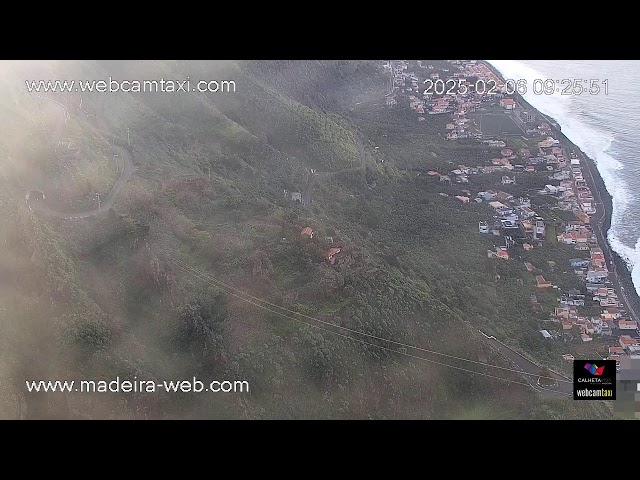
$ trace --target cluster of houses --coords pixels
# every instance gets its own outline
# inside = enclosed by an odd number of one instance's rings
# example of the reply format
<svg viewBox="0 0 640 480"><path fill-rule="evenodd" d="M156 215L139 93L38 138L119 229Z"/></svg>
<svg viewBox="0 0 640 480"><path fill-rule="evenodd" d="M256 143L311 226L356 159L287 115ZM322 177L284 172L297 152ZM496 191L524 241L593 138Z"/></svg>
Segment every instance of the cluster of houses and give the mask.
<svg viewBox="0 0 640 480"><path fill-rule="evenodd" d="M458 90L456 94L452 96L455 106L448 110L443 110L438 107L438 103L443 97L436 98L432 101L434 105L432 113L452 113L452 121L446 125L446 136L447 140L452 140L469 138L482 139L482 134L473 120L467 117L467 115L474 112L484 104L495 100L489 96L479 94L469 87L466 92L462 93ZM446 78L445 82L452 80L456 82L465 82L468 77L474 77L484 79L493 74L485 65L479 64L475 61L458 61L457 65L459 71L452 73L450 77Z"/></svg>
<svg viewBox="0 0 640 480"><path fill-rule="evenodd" d="M591 342L597 336L609 338L612 344L608 346L608 359L619 361L621 355L640 354L640 331L637 322L628 318L625 311L620 304L614 289L602 283L587 284L586 294L574 289L562 293L559 301L560 305L556 308L551 318L560 323L563 332L569 331L579 336L582 342ZM586 305L599 305L602 310L598 316L588 316L580 313L578 308Z"/></svg>
<svg viewBox="0 0 640 480"><path fill-rule="evenodd" d="M405 61L389 62L383 66L392 74L390 93L385 100L388 106L396 105L398 98L408 98L410 108L420 115L417 120L424 121L423 114L452 114L452 121L446 124L447 139L474 138L489 146L500 150L490 165L471 167L460 165L445 174L428 170L427 175L437 178L443 184L468 184L470 176L487 173L502 172L501 185L510 185L516 182L515 172L549 172L549 182L539 193L556 199L558 208L573 213L577 220L566 222L563 232L556 232L559 243L571 246L583 256L569 260L569 267L585 282L582 290L573 289L564 292L544 278L533 264L524 262L528 271L534 273L537 287L542 289L555 288L560 292L559 304L550 318L561 325L559 332L570 332L582 342L589 342L598 336L610 338L614 343L608 346L608 358L617 360L623 355L640 353L640 327L628 315L608 280L609 273L604 254L590 225L590 216L596 213L594 197L585 180L578 156L572 151L568 159L559 141L552 136L552 129L547 121L526 130L527 136L540 139L535 147L512 150L503 139L484 139L467 114L476 110L488 102L497 103L506 110L515 110L524 129L535 121L535 115L517 109L517 102L502 93L495 95L481 95L474 92L452 95L434 95L424 89L424 84ZM463 190L453 198L464 204L472 202L487 203L494 213L491 220L478 222L479 233L500 236L499 245L486 253L489 257L507 261L511 259L513 249L517 244L527 251L540 246L546 239L545 221L532 208L528 197L516 197L504 191L492 190L482 191L473 196L470 190ZM503 81L485 64L474 61L452 61L454 73L444 69L426 75L431 81L470 78L475 78L500 85ZM548 330L540 330L544 338L555 338ZM433 66L417 63L421 69L433 70ZM599 315L593 316L593 306L600 309ZM534 307L541 307L533 295ZM555 262L548 261L552 270L556 267ZM573 359L573 355L565 355L565 359ZM583 313L588 306L589 315Z"/></svg>
<svg viewBox="0 0 640 480"><path fill-rule="evenodd" d="M458 65L461 65L463 72L468 76L477 78L486 82L493 82L498 86L502 81L488 66L483 63L479 63L473 59L469 61L459 61Z"/></svg>
<svg viewBox="0 0 640 480"><path fill-rule="evenodd" d="M481 104L497 102L505 111L514 111L518 110L515 120L518 120L528 136L545 136L551 133L552 129L548 123L544 122L534 128L537 118L532 112L520 109L517 100L505 94L506 90L503 80L490 69L486 64L473 61L461 61L456 64L460 66L461 72L461 77L466 77L475 78L483 82L488 89L493 85L498 87L495 95L474 94L473 101Z"/></svg>
<svg viewBox="0 0 640 480"><path fill-rule="evenodd" d="M415 72L409 71L409 63L405 61L386 61L382 67L392 75L391 88L385 99L386 105L390 107L397 105L399 98L406 98L411 109L418 113L418 121L426 121L425 115L453 114L452 122L447 125L447 139L481 138L481 134L477 131L471 132L472 121L466 117L467 113L474 111L482 102L482 96L470 93L451 95L440 93L449 80L465 80L459 68L449 76L449 69L440 70L446 76L434 71L433 65L424 65L420 62L416 62L421 69L432 70L431 74L423 74L419 77ZM424 80L441 83L441 88L425 88Z"/></svg>
<svg viewBox="0 0 640 480"><path fill-rule="evenodd" d="M477 193L475 202L487 202L494 212L493 222L480 221L478 227L480 233L498 236L504 238L504 244L496 247L495 251L491 250L487 252L489 257L494 257L510 260L509 250L516 245L521 245L526 251L542 244L546 235L546 228L544 220L531 207L531 203L528 197L515 197L507 192L490 190Z"/></svg>
<svg viewBox="0 0 640 480"><path fill-rule="evenodd" d="M573 185L570 180L571 174L564 161L561 149L556 150L554 146L553 154L545 156L533 156L531 150L527 148L520 148L517 152L509 148L502 148L496 158L491 159L491 165L468 167L460 164L447 175L443 175L435 171L428 171L427 174L431 176L439 176L441 181L445 182L452 181L456 183L467 183L469 175L473 175L500 172L506 173L501 180L502 185L507 185L515 183L515 177L508 174L523 172L544 171L554 172L548 179L561 182L560 186L548 185L540 193L557 196L562 200L571 201L576 196L573 192ZM491 141L490 146L505 147L505 142ZM578 205L581 209L589 206L587 197L583 197L584 202ZM580 195L586 195L587 190L581 184ZM540 148L540 155L544 155L544 151ZM557 141L551 138L549 140Z"/></svg>
<svg viewBox="0 0 640 480"><path fill-rule="evenodd" d="M561 209L575 212L583 222L587 215L592 215L596 213L595 201L593 195L584 178L580 161L574 151L571 155L569 166L562 171L568 178L563 179L558 188L563 188L563 191L558 191L559 195L559 200L558 205Z"/></svg>
<svg viewBox="0 0 640 480"><path fill-rule="evenodd" d="M505 94L505 86L502 80L486 65L473 60L451 61L452 69L446 68L435 71L433 65L423 65L421 61L416 62L420 70L426 69L432 73L414 73L408 61L401 60L397 61L384 61L383 67L391 76L390 87L385 99L386 105L390 107L397 105L400 98L408 100L410 108L418 114L418 121L426 121L424 115L452 114L452 121L446 124L446 139L451 140L471 138L480 139L484 135L472 119L466 116L485 105L498 105L506 111L517 111L517 118L529 136L545 136L551 133L551 127L546 121L535 127L536 116L529 112L520 109L516 100ZM457 87L451 88L459 82L465 82L468 78L483 82L491 90L495 84L497 88L494 94L486 94L486 91L477 91L469 85L465 92ZM425 85L425 80L430 80L433 84ZM454 90L456 94L447 94L448 90ZM438 81L438 88L433 87Z"/></svg>
<svg viewBox="0 0 640 480"><path fill-rule="evenodd" d="M564 157L562 149L558 145L559 141L549 136L543 141L538 143L538 152L534 153L528 148L521 148L516 151L508 148L502 148L498 157L491 160L492 166L484 170L487 172L502 171L526 172L545 171L554 173L550 176L550 180L561 181L565 181L571 178L571 173L567 168L567 163ZM556 194L569 189L568 184L560 184L560 186L548 185L548 191L542 193ZM504 142L497 144L493 140L484 142L493 146L504 147Z"/></svg>
<svg viewBox="0 0 640 480"><path fill-rule="evenodd" d="M534 156L529 148L521 148L516 151L509 148L502 148L497 156L491 160L491 165L471 167L459 165L445 176L435 171L428 171L427 174L431 176L439 176L442 182L467 183L469 175L473 175L500 172L506 173L501 178L502 185L515 184L515 177L511 174L523 172L546 171L550 173L549 179L553 181L560 181L559 185L547 185L538 193L555 196L563 204L561 208L569 210L579 210L587 215L594 213L591 193L581 177L581 173L577 173L577 190L574 190L574 183L572 179L572 172L579 170L579 160L575 159L574 164L569 168L564 158L562 149L556 146L558 141L550 137L544 141L554 144L547 153L544 147L539 147L538 155ZM484 141L491 142L491 146L505 147L504 141L497 144L493 141Z"/></svg>
<svg viewBox="0 0 640 480"><path fill-rule="evenodd" d="M560 185L567 188L561 192L558 204L576 214L577 220L566 223L564 231L557 236L558 242L573 246L577 251L589 251L589 258L575 258L569 260L569 265L573 270L585 283L585 294L578 290L571 290L562 294L559 300L560 306L556 308L552 319L558 320L562 326L562 331L573 331L578 333L582 342L591 342L595 336L607 337L617 340L615 344L608 346L608 359L619 360L620 356L640 353L640 329L638 324L628 316L615 291L608 280L609 273L605 256L590 225L590 216L596 212L590 189L586 185L577 155L572 152L570 163L566 170L571 179L562 181ZM578 308L586 305L600 307L600 316L591 316L581 315Z"/></svg>
<svg viewBox="0 0 640 480"><path fill-rule="evenodd" d="M573 212L577 220L566 222L564 230L557 235L557 242L571 246L578 251L588 252L588 258L574 258L569 260L569 268L586 283L583 291L574 289L561 293L559 304L550 318L561 323L561 332L572 331L583 343L593 341L595 335L615 339L615 344L609 346L609 358L618 360L621 355L640 353L640 330L637 323L629 318L615 291L608 280L609 273L604 253L590 224L590 215L596 213L593 196L584 179L579 159L573 151L567 164L562 151L551 137L537 144L541 149L546 151L545 159L557 162L555 168L559 170L549 178L561 181L559 186L546 185L543 193L557 197L559 207ZM596 316L581 315L579 307L595 306L600 308L600 314ZM536 279L539 287L544 288L548 286L539 275ZM545 329L541 334L546 338L553 338ZM535 267L525 264L529 271L535 271ZM566 355L567 359L572 359L572 355Z"/></svg>
<svg viewBox="0 0 640 480"><path fill-rule="evenodd" d="M326 262L330 265L334 265L337 259L337 255L342 251L342 247L332 246L325 253L325 258ZM315 234L314 230L310 227L307 226L302 229L300 233L301 237L309 238L310 239L314 238ZM324 239L326 243L331 244L335 243L333 237L329 236L325 236Z"/></svg>
<svg viewBox="0 0 640 480"><path fill-rule="evenodd" d="M464 138L482 138L482 133L473 120L465 116L469 113L474 112L483 105L497 103L506 110L514 110L517 102L504 94L504 86L502 81L486 64L480 64L475 61L453 61L459 68L459 72L454 72L447 80L466 80L466 78L475 78L479 81L483 81L485 85L499 85L501 89L494 95L488 95L484 92L469 88L466 93L455 93L454 98L458 106L453 112L453 122L446 125L446 139L453 140ZM473 127L473 133L469 132ZM446 113L438 111L437 113Z"/></svg>
<svg viewBox="0 0 640 480"><path fill-rule="evenodd" d="M553 172L549 179L555 181L560 181L559 185L548 184L540 193L556 197L559 203L563 202L571 207L578 220L567 224L565 232L558 236L557 241L567 244L573 244L577 250L587 250L597 247L597 241L589 225L589 215L595 213L591 193L583 179L578 160L573 153L570 164L565 159L563 149L559 147L559 141L550 136L538 143L539 152L537 156L533 156L529 148L520 148L517 153L508 148L502 148L499 158L493 158L491 166L483 168L482 172L495 171L529 171L544 170ZM489 256L505 259L509 259L509 248L519 243L526 249L533 248L544 240L546 233L544 219L537 215L531 208L530 200L526 197L515 198L509 193L492 190L477 193L475 202L486 201L495 213L493 222L479 222L479 232L505 237L504 245L497 246L495 251L488 251ZM601 266L597 260L583 273L587 281L602 280L608 272L603 258ZM515 184L515 178L504 174L500 182L504 185ZM551 286L541 275L536 280L539 287L544 288Z"/></svg>

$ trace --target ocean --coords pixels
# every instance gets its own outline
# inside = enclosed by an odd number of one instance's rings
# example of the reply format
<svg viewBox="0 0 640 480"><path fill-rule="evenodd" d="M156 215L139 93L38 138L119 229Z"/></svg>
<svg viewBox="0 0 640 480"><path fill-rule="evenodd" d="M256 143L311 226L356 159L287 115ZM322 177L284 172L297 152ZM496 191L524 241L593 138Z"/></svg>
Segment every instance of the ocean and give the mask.
<svg viewBox="0 0 640 480"><path fill-rule="evenodd" d="M554 119L560 124L563 134L596 162L598 169L613 200L613 207L611 227L608 233L608 243L625 261L630 271L636 290L640 296L640 204L640 61L603 60L577 61L541 60L514 61L508 60L489 60L491 64L507 79L526 79L528 88L524 98L535 108ZM533 79L566 79L608 79L608 95L602 89L598 95L585 94L564 96L559 93L535 95L532 90Z"/></svg>

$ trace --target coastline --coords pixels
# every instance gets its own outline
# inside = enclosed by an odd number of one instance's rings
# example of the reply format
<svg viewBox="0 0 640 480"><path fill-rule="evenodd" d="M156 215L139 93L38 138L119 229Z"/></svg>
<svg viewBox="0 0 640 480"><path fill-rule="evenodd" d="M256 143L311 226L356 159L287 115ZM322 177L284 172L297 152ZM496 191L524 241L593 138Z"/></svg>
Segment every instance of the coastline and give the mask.
<svg viewBox="0 0 640 480"><path fill-rule="evenodd" d="M562 133L560 124L554 119L542 113L528 102L517 92L513 97L524 107L536 113L540 117L546 119L551 126L552 135L560 141L562 146L574 151L578 154L589 175L585 177L590 188L598 198L597 212L591 218L592 226L611 272L609 279L626 306L632 319L640 323L640 298L633 283L631 271L623 258L613 249L608 240L608 233L611 226L613 207L613 199L606 186L595 161L586 154L576 145ZM480 62L485 65L501 79L504 80L503 75L492 65L488 61L481 60Z"/></svg>

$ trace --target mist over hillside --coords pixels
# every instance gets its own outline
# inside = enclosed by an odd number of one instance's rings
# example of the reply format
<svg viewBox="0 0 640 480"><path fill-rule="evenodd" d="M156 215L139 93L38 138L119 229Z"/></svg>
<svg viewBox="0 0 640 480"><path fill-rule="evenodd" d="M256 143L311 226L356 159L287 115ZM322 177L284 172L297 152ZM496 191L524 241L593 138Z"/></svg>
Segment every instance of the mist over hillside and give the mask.
<svg viewBox="0 0 640 480"><path fill-rule="evenodd" d="M484 146L460 147L442 138L443 119L430 116L421 124L404 111L384 108L389 79L377 61L44 61L3 63L0 78L0 298L0 418L151 419L464 418L605 418L610 412L597 402L576 403L535 392L507 360L486 342L480 331L502 331L514 348L537 352L543 360L557 357L562 347L544 343L537 330L541 314L529 305L530 296L540 294L534 283L519 283L524 267L487 258L494 240L476 233L486 215L481 204L462 205L451 198L455 190L418 173L486 160L492 156ZM25 380L190 380L196 377L206 383L216 380L247 381L250 391L226 393L162 392L27 392ZM199 80L234 81L235 92L29 92L24 80L187 80L193 87ZM532 177L532 188L545 179Z"/></svg>

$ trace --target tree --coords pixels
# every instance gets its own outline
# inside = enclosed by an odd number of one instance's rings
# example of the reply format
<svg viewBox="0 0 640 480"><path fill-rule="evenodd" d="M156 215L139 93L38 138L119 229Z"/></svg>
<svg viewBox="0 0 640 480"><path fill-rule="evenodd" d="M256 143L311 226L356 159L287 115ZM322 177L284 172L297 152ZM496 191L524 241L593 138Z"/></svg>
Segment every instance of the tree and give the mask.
<svg viewBox="0 0 640 480"><path fill-rule="evenodd" d="M199 294L178 308L178 337L180 341L188 344L209 339L214 339L220 331L220 323L225 320L227 313L227 297L221 294L211 295Z"/></svg>

